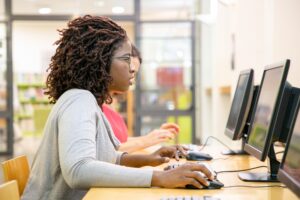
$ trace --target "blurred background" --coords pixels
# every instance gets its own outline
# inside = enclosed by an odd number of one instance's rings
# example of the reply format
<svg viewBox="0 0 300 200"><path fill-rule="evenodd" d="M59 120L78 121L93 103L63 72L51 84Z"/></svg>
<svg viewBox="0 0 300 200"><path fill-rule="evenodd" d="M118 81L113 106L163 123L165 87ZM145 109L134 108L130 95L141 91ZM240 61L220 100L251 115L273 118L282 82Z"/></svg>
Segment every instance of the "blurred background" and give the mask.
<svg viewBox="0 0 300 200"><path fill-rule="evenodd" d="M241 70L251 68L255 69L255 83L259 84L265 66L288 58L292 60L288 80L295 87L300 87L300 22L300 0L294 0L104 0L0 0L0 155L10 155L25 154L32 158L40 141L45 123L51 106L43 93L48 66L56 48L54 43L59 37L57 30L64 28L70 19L87 14L109 16L125 28L131 40L141 51L143 61L138 77L137 84L123 97L115 100L114 106L123 116L128 126L129 134L133 136L143 135L165 122L174 122L180 125L181 131L175 142L186 144L202 144L208 136L215 136L230 145L240 145L225 136L224 132L238 76Z"/></svg>

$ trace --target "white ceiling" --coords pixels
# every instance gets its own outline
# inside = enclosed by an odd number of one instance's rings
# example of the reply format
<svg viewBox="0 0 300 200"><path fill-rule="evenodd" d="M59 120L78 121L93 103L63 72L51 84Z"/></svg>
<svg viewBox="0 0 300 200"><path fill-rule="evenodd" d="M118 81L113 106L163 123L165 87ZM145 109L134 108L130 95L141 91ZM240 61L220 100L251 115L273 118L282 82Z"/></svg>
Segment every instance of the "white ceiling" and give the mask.
<svg viewBox="0 0 300 200"><path fill-rule="evenodd" d="M124 7L124 13L120 13L119 15L129 15L134 13L134 0L12 0L13 14L22 15L39 15L39 8L51 8L51 15L79 15L86 14L109 15L113 15L112 8L116 6ZM158 18L163 19L167 18L172 19L177 18L181 19L185 19L189 18L193 15L196 2L199 2L199 0L141 0L141 19L154 19Z"/></svg>
<svg viewBox="0 0 300 200"><path fill-rule="evenodd" d="M133 14L133 0L50 0L14 0L12 5L14 14L29 14L33 15L39 14L38 11L41 8L49 8L52 10L52 14L79 14L83 13L98 14L112 14L112 7L117 6L122 6L125 10L124 14Z"/></svg>

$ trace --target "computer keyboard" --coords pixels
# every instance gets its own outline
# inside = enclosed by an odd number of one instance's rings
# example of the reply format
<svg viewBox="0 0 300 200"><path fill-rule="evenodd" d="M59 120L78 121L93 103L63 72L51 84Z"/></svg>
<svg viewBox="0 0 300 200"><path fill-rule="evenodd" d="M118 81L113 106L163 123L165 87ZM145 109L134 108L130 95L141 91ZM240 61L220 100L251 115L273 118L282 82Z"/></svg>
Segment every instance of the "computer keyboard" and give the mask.
<svg viewBox="0 0 300 200"><path fill-rule="evenodd" d="M169 197L164 197L159 200L221 200L221 199L216 197L210 196L179 196L173 197L175 196L171 197L173 196Z"/></svg>
<svg viewBox="0 0 300 200"><path fill-rule="evenodd" d="M172 163L174 164L170 164L164 168L165 172L167 170L170 170L178 167L182 165L182 163Z"/></svg>
<svg viewBox="0 0 300 200"><path fill-rule="evenodd" d="M185 145L181 145L183 146L189 149L190 150L197 151L201 148L200 147L199 145L191 144L183 144Z"/></svg>

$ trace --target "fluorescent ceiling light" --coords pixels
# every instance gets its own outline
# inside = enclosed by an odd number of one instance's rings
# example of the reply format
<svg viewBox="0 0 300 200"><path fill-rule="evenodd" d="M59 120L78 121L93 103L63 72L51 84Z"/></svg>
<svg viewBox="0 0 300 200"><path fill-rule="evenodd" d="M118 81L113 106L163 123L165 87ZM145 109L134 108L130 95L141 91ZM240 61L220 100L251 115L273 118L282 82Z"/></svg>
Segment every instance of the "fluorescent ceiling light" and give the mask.
<svg viewBox="0 0 300 200"><path fill-rule="evenodd" d="M112 8L112 13L117 14L119 14L124 13L125 9L123 7L119 6L116 6Z"/></svg>
<svg viewBox="0 0 300 200"><path fill-rule="evenodd" d="M237 3L236 0L219 0L220 3L226 6L235 5Z"/></svg>
<svg viewBox="0 0 300 200"><path fill-rule="evenodd" d="M96 1L95 3L94 1L94 5L99 7L103 7L104 5L104 1Z"/></svg>
<svg viewBox="0 0 300 200"><path fill-rule="evenodd" d="M50 9L52 8L45 7L43 8L41 8L38 10L39 14L50 14L52 10Z"/></svg>

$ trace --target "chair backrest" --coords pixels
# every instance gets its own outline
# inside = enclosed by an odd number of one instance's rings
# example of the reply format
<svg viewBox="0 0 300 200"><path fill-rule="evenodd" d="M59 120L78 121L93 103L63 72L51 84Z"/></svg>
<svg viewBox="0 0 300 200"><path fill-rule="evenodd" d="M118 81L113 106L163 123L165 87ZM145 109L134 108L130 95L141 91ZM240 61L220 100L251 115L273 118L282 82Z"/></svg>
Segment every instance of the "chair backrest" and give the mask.
<svg viewBox="0 0 300 200"><path fill-rule="evenodd" d="M29 175L30 172L29 165L27 157L23 155L6 161L2 162L2 166L3 170L4 181L7 181L16 180L18 185L20 196L23 194L23 191L26 185Z"/></svg>
<svg viewBox="0 0 300 200"><path fill-rule="evenodd" d="M0 185L0 199L3 200L19 200L20 198L19 194L18 187L16 180L11 180L13 181L6 182Z"/></svg>

